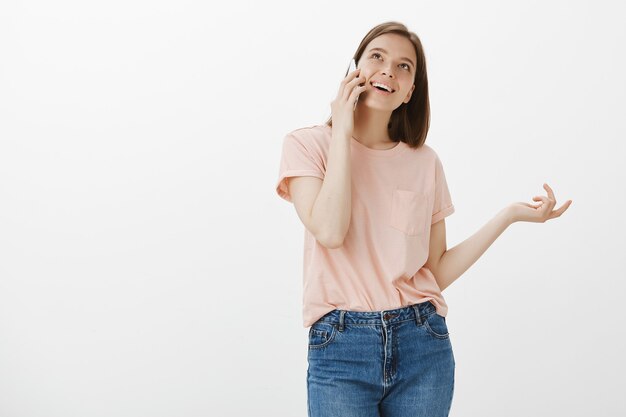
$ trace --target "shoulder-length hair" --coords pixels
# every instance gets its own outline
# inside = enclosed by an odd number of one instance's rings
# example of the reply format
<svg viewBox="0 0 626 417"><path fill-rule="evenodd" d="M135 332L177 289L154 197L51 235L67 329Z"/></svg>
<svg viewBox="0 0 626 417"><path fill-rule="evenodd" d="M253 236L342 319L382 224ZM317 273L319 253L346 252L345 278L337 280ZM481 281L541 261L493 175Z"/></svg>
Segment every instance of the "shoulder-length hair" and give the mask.
<svg viewBox="0 0 626 417"><path fill-rule="evenodd" d="M383 34L392 33L401 35L409 39L414 46L417 60L414 80L415 88L409 102L403 103L392 112L388 125L388 130L390 138L395 141L403 141L413 148L419 148L424 144L429 129L430 119L430 110L428 90L428 84L425 55L419 37L414 33L408 30L406 26L398 22L393 21L380 24L371 29L362 40L353 57L357 64L368 44L375 38ZM332 127L332 114L326 122L327 125Z"/></svg>

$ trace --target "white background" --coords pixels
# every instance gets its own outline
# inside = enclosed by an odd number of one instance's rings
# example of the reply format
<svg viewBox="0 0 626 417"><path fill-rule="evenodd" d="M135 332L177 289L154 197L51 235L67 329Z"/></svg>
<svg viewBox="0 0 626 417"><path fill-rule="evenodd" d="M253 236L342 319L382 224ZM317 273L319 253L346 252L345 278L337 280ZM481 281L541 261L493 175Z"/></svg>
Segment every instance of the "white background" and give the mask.
<svg viewBox="0 0 626 417"><path fill-rule="evenodd" d="M467 272L443 292L449 306L448 323L457 364L452 416L625 416L624 381L626 370L624 221L626 58L624 7L621 1L477 1L335 2L63 1L5 1L0 10L0 417L143 416L306 416L307 331L301 317L303 227L293 207L275 193L283 135L294 129L325 122L331 101L361 38L375 25L397 19L421 37L427 58L432 116L427 143L437 151L443 163L456 212L446 220L449 249L467 239L507 204L545 194L543 181L554 188L558 207L570 198L574 202L562 217L542 223L517 223L508 228Z"/></svg>

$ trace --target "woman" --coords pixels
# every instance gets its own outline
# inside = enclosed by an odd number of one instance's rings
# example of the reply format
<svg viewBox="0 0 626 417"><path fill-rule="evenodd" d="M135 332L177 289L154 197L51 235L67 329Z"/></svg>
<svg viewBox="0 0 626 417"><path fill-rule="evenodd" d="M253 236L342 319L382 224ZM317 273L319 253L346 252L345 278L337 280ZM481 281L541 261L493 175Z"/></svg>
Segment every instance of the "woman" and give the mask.
<svg viewBox="0 0 626 417"><path fill-rule="evenodd" d="M325 124L296 129L285 136L277 190L281 197L293 203L305 229L303 304L304 327L310 326L309 334L307 383L309 416L405 417L411 415L448 416L453 397L455 362L446 322L447 306L441 292L471 266L509 225L517 221L543 222L561 215L571 205L571 199L554 212L555 198L553 191L544 183L548 196L535 196L536 205L520 202L507 206L474 235L448 251L446 247L445 217L455 212L441 161L433 149L425 144L430 118L426 64L420 39L399 22L388 22L375 27L365 36L354 55L358 69L347 74L331 104L332 116Z"/></svg>

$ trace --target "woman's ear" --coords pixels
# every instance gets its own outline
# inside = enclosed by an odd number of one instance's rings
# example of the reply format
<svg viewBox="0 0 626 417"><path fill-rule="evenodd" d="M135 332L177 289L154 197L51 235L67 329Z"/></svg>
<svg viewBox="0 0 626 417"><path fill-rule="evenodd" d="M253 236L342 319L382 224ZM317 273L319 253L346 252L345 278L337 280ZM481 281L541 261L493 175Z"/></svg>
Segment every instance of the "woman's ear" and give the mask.
<svg viewBox="0 0 626 417"><path fill-rule="evenodd" d="M409 102L415 87L415 84L413 84L410 91L408 92L406 97L404 101L403 101L405 104Z"/></svg>

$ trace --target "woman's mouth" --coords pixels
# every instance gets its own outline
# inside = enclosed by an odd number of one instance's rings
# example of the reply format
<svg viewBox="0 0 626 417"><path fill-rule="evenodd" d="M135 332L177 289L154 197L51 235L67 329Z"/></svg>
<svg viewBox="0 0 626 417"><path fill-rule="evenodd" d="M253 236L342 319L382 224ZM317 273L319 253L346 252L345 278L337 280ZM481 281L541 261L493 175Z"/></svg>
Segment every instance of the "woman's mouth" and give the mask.
<svg viewBox="0 0 626 417"><path fill-rule="evenodd" d="M390 95L394 92L392 91L387 91L385 88L374 82L370 82L370 84L372 87L372 88L376 93L384 95Z"/></svg>

